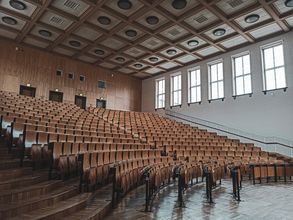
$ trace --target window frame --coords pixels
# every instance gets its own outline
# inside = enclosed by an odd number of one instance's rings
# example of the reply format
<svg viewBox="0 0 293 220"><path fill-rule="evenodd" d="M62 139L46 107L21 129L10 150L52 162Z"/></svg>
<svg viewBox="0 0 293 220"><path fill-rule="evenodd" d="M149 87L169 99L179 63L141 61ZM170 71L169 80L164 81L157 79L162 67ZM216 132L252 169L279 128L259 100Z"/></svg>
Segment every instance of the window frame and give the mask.
<svg viewBox="0 0 293 220"><path fill-rule="evenodd" d="M182 106L180 105L182 105L182 74L181 72L177 72L170 75L170 107ZM175 77L178 77L176 76L180 76L180 79L181 83L178 85L180 85L180 89L176 90L173 90L173 81ZM173 99L175 91L176 92L180 92L180 103L175 105Z"/></svg>
<svg viewBox="0 0 293 220"><path fill-rule="evenodd" d="M201 84L201 78L202 80L201 74L201 70L200 66L196 66L196 67L191 68L187 70L188 77L187 78L188 82L187 83L188 87L187 88L188 92L187 93L188 95L187 100L188 100L187 104L200 103L201 103L202 99ZM191 86L191 72L193 72L194 71L199 71L200 79L200 80L199 84L194 85L196 86ZM194 89L192 88L196 88L196 100L194 103L192 100L192 96L191 89ZM200 98L201 99L197 100L197 90L198 86L200 90Z"/></svg>
<svg viewBox="0 0 293 220"><path fill-rule="evenodd" d="M251 96L253 93L252 77L251 64L251 58L250 51L245 51L231 56L232 68L232 72L233 96L234 97L247 95ZM246 56L247 55L249 55L250 73L244 74L242 74L238 76L236 76L236 70L235 59L238 58ZM244 91L245 92L241 94L237 94L237 86L236 79L242 77L243 79L244 87L243 85ZM251 82L251 91L250 93L246 93L245 90L245 86L244 77L249 75L250 76Z"/></svg>
<svg viewBox="0 0 293 220"><path fill-rule="evenodd" d="M284 46L284 42L283 40L279 40L260 46L261 55L262 73L263 89L263 91L266 95L266 92L277 90L282 90L286 91L287 87L288 88L287 84L286 69L285 61ZM284 64L281 66L275 66L275 59L273 55L274 64L274 67L267 69L265 67L265 57L264 50L271 48L273 48L280 45L282 45L283 52L283 56L284 60L283 59ZM282 67L284 68L285 81L285 85L286 86L277 88L276 83L277 82L276 78L276 74L275 70ZM274 79L275 87L276 88L271 89L267 89L266 78L266 71L268 71L269 70L274 70L274 75L275 81ZM274 51L273 54L274 55Z"/></svg>
<svg viewBox="0 0 293 220"><path fill-rule="evenodd" d="M207 63L208 71L208 101L210 102L212 101L221 99L224 100L225 96L225 91L224 74L224 62L222 58ZM216 80L218 81L211 82L211 66L219 64L220 63L222 63L223 79L221 80ZM220 82L223 82L223 97L212 98L212 83L214 83L216 82L218 86L219 81ZM217 79L218 77L218 71L217 73ZM219 94L219 91L218 92Z"/></svg>
<svg viewBox="0 0 293 220"><path fill-rule="evenodd" d="M164 109L166 105L166 81L165 77L162 77L155 80L155 109ZM158 86L160 81L163 81L164 83L164 89L163 93L159 93L159 89ZM164 98L163 106L162 107L160 106L159 108L159 96L163 96Z"/></svg>

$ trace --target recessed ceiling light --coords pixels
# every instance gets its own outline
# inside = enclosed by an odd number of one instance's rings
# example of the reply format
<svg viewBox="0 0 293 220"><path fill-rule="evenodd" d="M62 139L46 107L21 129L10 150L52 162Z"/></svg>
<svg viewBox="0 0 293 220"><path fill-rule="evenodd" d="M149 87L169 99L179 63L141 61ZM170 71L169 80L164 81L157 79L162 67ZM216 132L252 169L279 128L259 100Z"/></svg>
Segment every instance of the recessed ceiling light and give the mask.
<svg viewBox="0 0 293 220"><path fill-rule="evenodd" d="M134 64L134 67L137 68L142 68L144 66L142 65L143 64L138 63Z"/></svg>
<svg viewBox="0 0 293 220"><path fill-rule="evenodd" d="M158 23L159 22L159 18L155 16L149 16L146 18L146 22L151 25L154 25Z"/></svg>
<svg viewBox="0 0 293 220"><path fill-rule="evenodd" d="M215 30L214 29L213 34L216 36L223 36L226 32L226 30L222 28L219 28Z"/></svg>
<svg viewBox="0 0 293 220"><path fill-rule="evenodd" d="M190 40L187 42L188 46L189 46L193 47L198 45L200 43L196 40Z"/></svg>
<svg viewBox="0 0 293 220"><path fill-rule="evenodd" d="M53 34L49 31L45 30L39 30L39 34L45 37L51 37L52 35Z"/></svg>
<svg viewBox="0 0 293 220"><path fill-rule="evenodd" d="M289 7L293 7L293 0L286 0L285 3L286 6Z"/></svg>
<svg viewBox="0 0 293 220"><path fill-rule="evenodd" d="M10 0L9 3L11 7L17 10L25 10L27 7L24 3L17 0Z"/></svg>
<svg viewBox="0 0 293 220"><path fill-rule="evenodd" d="M99 16L101 17L97 17L99 18L97 19L99 23L100 23L104 25L109 25L111 23L111 19L109 17L103 16Z"/></svg>
<svg viewBox="0 0 293 220"><path fill-rule="evenodd" d="M245 22L248 23L254 23L258 21L260 17L258 14L252 14L245 17Z"/></svg>
<svg viewBox="0 0 293 220"><path fill-rule="evenodd" d="M125 34L129 37L133 37L137 36L137 32L134 30L129 30L125 31Z"/></svg>
<svg viewBox="0 0 293 220"><path fill-rule="evenodd" d="M156 57L151 57L148 59L152 62L157 62L159 59Z"/></svg>
<svg viewBox="0 0 293 220"><path fill-rule="evenodd" d="M119 0L117 3L118 7L122 9L127 10L131 8L132 7L132 3L128 0Z"/></svg>
<svg viewBox="0 0 293 220"><path fill-rule="evenodd" d="M95 54L100 55L104 55L105 53L103 50L97 49L93 52L95 52Z"/></svg>
<svg viewBox="0 0 293 220"><path fill-rule="evenodd" d="M125 62L125 58L121 57L116 57L115 60L119 62Z"/></svg>
<svg viewBox="0 0 293 220"><path fill-rule="evenodd" d="M73 40L69 41L69 44L74 47L80 47L81 45L82 44L78 41Z"/></svg>
<svg viewBox="0 0 293 220"><path fill-rule="evenodd" d="M2 21L7 24L12 25L16 25L17 23L17 22L14 18L5 16L3 18L2 16Z"/></svg>
<svg viewBox="0 0 293 220"><path fill-rule="evenodd" d="M173 8L177 9L178 10L185 8L187 3L186 0L173 0L172 4Z"/></svg>
<svg viewBox="0 0 293 220"><path fill-rule="evenodd" d="M177 54L177 51L174 49L170 49L166 51L168 55L173 55Z"/></svg>

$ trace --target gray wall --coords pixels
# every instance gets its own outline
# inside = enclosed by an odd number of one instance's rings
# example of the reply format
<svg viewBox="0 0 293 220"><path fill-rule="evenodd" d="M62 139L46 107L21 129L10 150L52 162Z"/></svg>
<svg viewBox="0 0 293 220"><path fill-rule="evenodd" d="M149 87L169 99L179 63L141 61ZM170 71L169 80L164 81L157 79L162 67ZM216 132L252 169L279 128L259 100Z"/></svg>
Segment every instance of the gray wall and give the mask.
<svg viewBox="0 0 293 220"><path fill-rule="evenodd" d="M187 115L196 117L255 134L267 137L275 137L284 138L293 141L293 31L268 40L257 43L222 55L187 66L175 72L182 71L182 107L175 107L171 109L174 110ZM285 93L282 89L268 92L266 96L263 92L263 88L260 46L279 40L284 40L284 45L285 65L287 84L288 89ZM251 60L252 84L253 93L252 97L247 96L239 96L234 100L232 96L232 78L231 55L250 50ZM225 97L224 101L218 100L208 103L208 77L207 62L222 58L224 62L224 77ZM170 76L173 72L168 73L144 80L142 84L142 111L146 111L151 112L155 110L155 79L160 78L164 76L166 80L166 109L170 109ZM202 97L202 103L187 105L187 69L191 68L199 65L201 69ZM157 111L163 113L163 109Z"/></svg>

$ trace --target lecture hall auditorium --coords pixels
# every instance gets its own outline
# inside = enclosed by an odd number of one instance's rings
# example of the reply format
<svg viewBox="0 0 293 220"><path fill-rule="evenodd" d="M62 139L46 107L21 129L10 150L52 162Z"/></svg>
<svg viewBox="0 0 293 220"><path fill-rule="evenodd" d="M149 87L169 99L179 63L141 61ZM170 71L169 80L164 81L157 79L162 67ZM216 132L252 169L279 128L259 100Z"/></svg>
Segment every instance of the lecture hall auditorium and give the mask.
<svg viewBox="0 0 293 220"><path fill-rule="evenodd" d="M195 219L212 220L291 220L293 216L293 57L293 0L0 0L0 220L7 220L184 220Z"/></svg>

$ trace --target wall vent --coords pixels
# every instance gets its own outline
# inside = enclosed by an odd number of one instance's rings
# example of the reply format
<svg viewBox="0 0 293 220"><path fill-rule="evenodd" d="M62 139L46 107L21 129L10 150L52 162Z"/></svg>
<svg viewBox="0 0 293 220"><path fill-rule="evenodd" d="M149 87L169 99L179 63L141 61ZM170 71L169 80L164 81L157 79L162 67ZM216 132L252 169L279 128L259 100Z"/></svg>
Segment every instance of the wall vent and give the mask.
<svg viewBox="0 0 293 220"><path fill-rule="evenodd" d="M202 23L208 21L208 18L206 16L202 15L199 16L195 18L194 17L194 21L199 22L197 23Z"/></svg>
<svg viewBox="0 0 293 220"><path fill-rule="evenodd" d="M81 82L85 81L85 76L84 75L80 75L80 81L83 81Z"/></svg>
<svg viewBox="0 0 293 220"><path fill-rule="evenodd" d="M63 23L65 21L60 17L56 16L52 16L50 19L51 24L52 23L59 24L59 25Z"/></svg>

